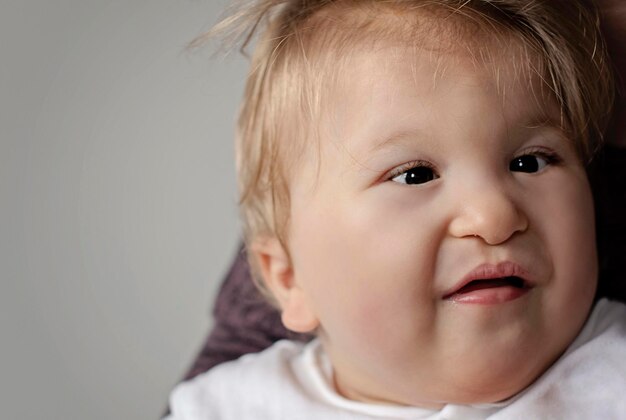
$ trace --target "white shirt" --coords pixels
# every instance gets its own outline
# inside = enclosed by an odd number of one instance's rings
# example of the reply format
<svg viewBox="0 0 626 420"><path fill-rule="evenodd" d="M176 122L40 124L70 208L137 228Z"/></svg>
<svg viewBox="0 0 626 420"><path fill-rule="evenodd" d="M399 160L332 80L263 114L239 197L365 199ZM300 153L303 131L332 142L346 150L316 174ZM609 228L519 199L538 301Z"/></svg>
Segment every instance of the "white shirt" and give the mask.
<svg viewBox="0 0 626 420"><path fill-rule="evenodd" d="M597 303L583 329L561 358L528 388L505 402L468 406L449 404L436 411L413 407L369 404L348 400L337 393L333 386L331 365L318 340L305 344L282 340L263 352L244 356L235 361L222 364L203 374L176 387L170 397L171 416L167 420L291 420L438 419L604 419L626 419L626 305L603 299Z"/></svg>

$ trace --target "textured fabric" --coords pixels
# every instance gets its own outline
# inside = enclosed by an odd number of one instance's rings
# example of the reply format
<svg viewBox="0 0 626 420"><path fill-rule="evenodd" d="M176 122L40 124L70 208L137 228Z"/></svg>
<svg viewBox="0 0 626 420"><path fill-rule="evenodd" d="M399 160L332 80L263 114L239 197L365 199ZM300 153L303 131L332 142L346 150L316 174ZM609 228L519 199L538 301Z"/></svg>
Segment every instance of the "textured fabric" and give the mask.
<svg viewBox="0 0 626 420"><path fill-rule="evenodd" d="M526 390L504 402L471 406L448 405L438 411L402 406L377 405L350 401L337 394L333 386L332 368L318 340L306 345L290 341L281 341L261 353L246 356L236 361L224 364L177 387L172 394L171 403L173 410L172 420L228 420L251 419L259 420L378 419L548 419L567 418L590 419L618 419L626 415L626 365L622 362L626 350L626 305L601 299L596 305L584 328L563 356L546 372Z"/></svg>

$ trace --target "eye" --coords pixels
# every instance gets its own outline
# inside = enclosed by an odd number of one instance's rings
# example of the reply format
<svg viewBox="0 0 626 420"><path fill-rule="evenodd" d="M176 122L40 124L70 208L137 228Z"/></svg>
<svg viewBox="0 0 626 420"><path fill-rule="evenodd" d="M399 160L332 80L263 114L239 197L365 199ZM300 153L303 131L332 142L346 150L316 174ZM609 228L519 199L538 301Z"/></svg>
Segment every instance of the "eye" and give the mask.
<svg viewBox="0 0 626 420"><path fill-rule="evenodd" d="M391 180L398 183L410 185L417 185L426 183L435 180L439 177L429 163L425 162L410 162L400 167L391 174L390 178Z"/></svg>
<svg viewBox="0 0 626 420"><path fill-rule="evenodd" d="M527 153L512 160L509 165L509 170L513 172L534 173L541 171L551 164L558 162L558 158L553 154L541 151L542 152L537 152Z"/></svg>

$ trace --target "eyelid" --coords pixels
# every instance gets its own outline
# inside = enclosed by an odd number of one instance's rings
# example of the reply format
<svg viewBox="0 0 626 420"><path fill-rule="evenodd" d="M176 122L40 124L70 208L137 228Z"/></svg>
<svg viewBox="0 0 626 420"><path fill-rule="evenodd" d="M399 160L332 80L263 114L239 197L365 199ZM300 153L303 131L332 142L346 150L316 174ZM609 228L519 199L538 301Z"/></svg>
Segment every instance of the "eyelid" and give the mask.
<svg viewBox="0 0 626 420"><path fill-rule="evenodd" d="M514 156L513 159L516 159L523 156L532 155L536 155L541 157L545 159L550 164L557 164L563 161L558 153L551 149L543 146L532 146L523 150L519 153Z"/></svg>
<svg viewBox="0 0 626 420"><path fill-rule="evenodd" d="M419 167L425 167L431 169L436 174L437 172L434 165L428 161L422 160L415 160L403 164L393 169L383 176L384 180L389 181L407 171L414 168Z"/></svg>

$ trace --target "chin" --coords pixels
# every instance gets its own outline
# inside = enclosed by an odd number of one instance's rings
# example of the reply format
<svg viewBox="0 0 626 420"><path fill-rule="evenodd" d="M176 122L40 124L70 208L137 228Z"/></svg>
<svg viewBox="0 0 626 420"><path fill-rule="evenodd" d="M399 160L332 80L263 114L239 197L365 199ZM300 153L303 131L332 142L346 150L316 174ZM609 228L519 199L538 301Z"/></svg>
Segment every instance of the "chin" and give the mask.
<svg viewBox="0 0 626 420"><path fill-rule="evenodd" d="M535 363L539 360L534 360L525 367L521 363L510 366L510 358L508 367L499 369L491 363L480 372L474 372L458 379L459 386L455 395L451 395L448 402L459 404L472 404L495 403L503 401L513 397L523 391L541 377L559 357L561 353L549 358L541 363ZM509 355L514 359L517 355Z"/></svg>

